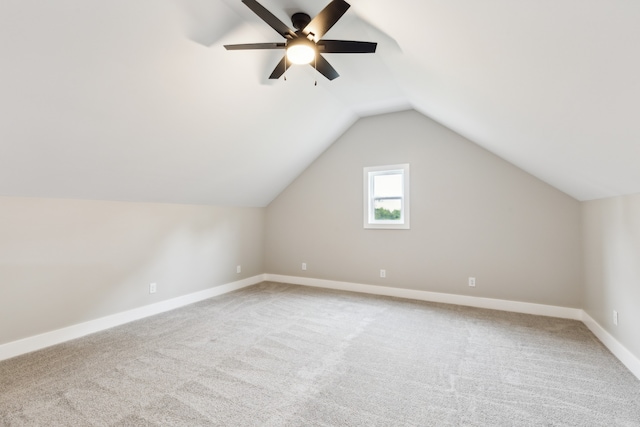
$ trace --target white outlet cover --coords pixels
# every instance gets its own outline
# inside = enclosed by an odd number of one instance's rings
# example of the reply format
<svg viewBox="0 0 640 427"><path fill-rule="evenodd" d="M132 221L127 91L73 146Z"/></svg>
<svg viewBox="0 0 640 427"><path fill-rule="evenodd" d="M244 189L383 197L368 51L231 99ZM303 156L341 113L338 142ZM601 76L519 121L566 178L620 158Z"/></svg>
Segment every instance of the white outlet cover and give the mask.
<svg viewBox="0 0 640 427"><path fill-rule="evenodd" d="M157 289L157 284L155 283L151 283L149 286L149 293L156 293Z"/></svg>
<svg viewBox="0 0 640 427"><path fill-rule="evenodd" d="M241 273L241 265L238 265L237 268L237 273Z"/></svg>

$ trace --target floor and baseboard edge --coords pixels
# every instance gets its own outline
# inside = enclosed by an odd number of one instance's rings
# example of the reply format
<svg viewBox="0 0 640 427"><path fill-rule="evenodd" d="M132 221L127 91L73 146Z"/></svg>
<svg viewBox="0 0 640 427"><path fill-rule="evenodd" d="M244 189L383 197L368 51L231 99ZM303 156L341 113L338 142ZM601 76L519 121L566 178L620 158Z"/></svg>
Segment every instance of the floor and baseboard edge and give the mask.
<svg viewBox="0 0 640 427"><path fill-rule="evenodd" d="M640 360L585 312L581 309L470 296L425 291L303 277L272 274L262 274L214 287L208 289L122 312L0 345L0 361L35 351L84 336L167 311L267 281L387 296L483 308L577 320L582 321L592 332L636 377L640 380Z"/></svg>
<svg viewBox="0 0 640 427"><path fill-rule="evenodd" d="M147 317L151 316L220 295L250 286L264 281L264 275L260 274L252 277L221 285L197 292L170 299L81 323L0 345L0 361L28 353L94 333Z"/></svg>
<svg viewBox="0 0 640 427"><path fill-rule="evenodd" d="M505 300L487 298L407 289L338 281L281 275L265 274L265 280L284 283L372 294L451 304L498 310L578 320L582 320L582 313L581 309Z"/></svg>
<svg viewBox="0 0 640 427"><path fill-rule="evenodd" d="M486 298L389 287L311 278L271 274L265 274L265 280L270 281L291 284L381 295L452 304L538 315L556 317L582 321L592 332L631 372L640 380L640 360L611 335L585 312L581 309Z"/></svg>
<svg viewBox="0 0 640 427"><path fill-rule="evenodd" d="M622 363L640 380L640 359L634 355L623 345L608 332L588 314L583 311L582 321L613 355Z"/></svg>

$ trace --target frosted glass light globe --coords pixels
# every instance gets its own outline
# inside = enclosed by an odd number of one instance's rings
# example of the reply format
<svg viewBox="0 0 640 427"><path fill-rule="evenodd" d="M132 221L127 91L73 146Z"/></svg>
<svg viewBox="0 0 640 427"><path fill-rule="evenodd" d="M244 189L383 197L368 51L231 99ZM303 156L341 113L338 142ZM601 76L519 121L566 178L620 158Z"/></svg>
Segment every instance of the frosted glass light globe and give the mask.
<svg viewBox="0 0 640 427"><path fill-rule="evenodd" d="M310 46L306 44L296 44L288 47L286 52L287 58L291 63L296 64L308 64L314 59L315 55L315 50Z"/></svg>

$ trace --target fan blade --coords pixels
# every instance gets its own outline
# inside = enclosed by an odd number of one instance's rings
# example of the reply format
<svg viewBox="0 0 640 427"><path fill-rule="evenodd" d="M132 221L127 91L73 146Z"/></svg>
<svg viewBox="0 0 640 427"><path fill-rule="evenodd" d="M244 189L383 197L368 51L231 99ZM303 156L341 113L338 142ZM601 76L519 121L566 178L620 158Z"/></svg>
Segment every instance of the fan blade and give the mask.
<svg viewBox="0 0 640 427"><path fill-rule="evenodd" d="M285 24L281 21L263 6L255 0L241 0L245 4L257 15L277 32L282 36L286 38L291 38L295 37L295 32L291 29Z"/></svg>
<svg viewBox="0 0 640 427"><path fill-rule="evenodd" d="M224 45L225 49L230 50L239 50L262 49L284 49L287 45L284 43L254 43L250 44L244 44Z"/></svg>
<svg viewBox="0 0 640 427"><path fill-rule="evenodd" d="M317 45L322 53L373 53L376 51L377 43L373 42L354 41L338 40L322 40L317 43Z"/></svg>
<svg viewBox="0 0 640 427"><path fill-rule="evenodd" d="M316 64L315 64L317 71L324 75L328 80L332 80L340 76L337 72L322 55L318 54L316 58ZM314 65L310 64L312 66Z"/></svg>
<svg viewBox="0 0 640 427"><path fill-rule="evenodd" d="M319 41L323 36L342 16L349 8L351 6L343 0L333 0L315 17L311 21L302 31L306 35L312 34L314 41Z"/></svg>
<svg viewBox="0 0 640 427"><path fill-rule="evenodd" d="M286 61L286 56L284 56L281 61L277 64L272 73L269 77L269 79L279 79L290 66L292 64L288 61Z"/></svg>

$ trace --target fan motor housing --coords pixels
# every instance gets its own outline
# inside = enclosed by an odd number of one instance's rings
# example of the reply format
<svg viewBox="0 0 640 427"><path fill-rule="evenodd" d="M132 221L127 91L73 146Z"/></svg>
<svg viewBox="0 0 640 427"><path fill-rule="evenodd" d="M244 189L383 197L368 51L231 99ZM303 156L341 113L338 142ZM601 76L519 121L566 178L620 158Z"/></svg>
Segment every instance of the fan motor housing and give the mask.
<svg viewBox="0 0 640 427"><path fill-rule="evenodd" d="M293 25L296 30L301 30L305 28L309 23L311 20L310 16L306 13L298 12L299 13L294 13L291 18L292 22Z"/></svg>

